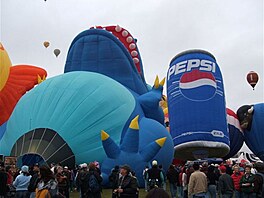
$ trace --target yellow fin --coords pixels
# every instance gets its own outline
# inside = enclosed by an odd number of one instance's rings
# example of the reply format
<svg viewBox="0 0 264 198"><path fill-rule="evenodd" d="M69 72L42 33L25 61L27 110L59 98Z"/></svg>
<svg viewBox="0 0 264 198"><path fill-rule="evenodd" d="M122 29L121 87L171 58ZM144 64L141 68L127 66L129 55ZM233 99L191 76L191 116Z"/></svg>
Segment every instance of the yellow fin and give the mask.
<svg viewBox="0 0 264 198"><path fill-rule="evenodd" d="M129 128L137 130L139 129L138 118L139 120L139 115L137 115L131 122L129 126Z"/></svg>
<svg viewBox="0 0 264 198"><path fill-rule="evenodd" d="M157 74L154 84L154 88L157 89L159 86L159 78Z"/></svg>
<svg viewBox="0 0 264 198"><path fill-rule="evenodd" d="M157 139L155 142L161 147L163 146L167 138L168 137L162 137L164 138Z"/></svg>
<svg viewBox="0 0 264 198"><path fill-rule="evenodd" d="M165 76L160 82L159 84L160 86L164 86L165 82Z"/></svg>
<svg viewBox="0 0 264 198"><path fill-rule="evenodd" d="M109 134L108 134L103 130L101 130L101 140L104 141L110 137Z"/></svg>

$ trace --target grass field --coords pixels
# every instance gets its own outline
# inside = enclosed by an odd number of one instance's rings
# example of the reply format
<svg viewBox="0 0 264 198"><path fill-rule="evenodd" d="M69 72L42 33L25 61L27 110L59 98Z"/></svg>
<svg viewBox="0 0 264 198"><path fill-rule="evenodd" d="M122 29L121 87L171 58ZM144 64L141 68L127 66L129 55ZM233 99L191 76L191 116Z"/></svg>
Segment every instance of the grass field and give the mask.
<svg viewBox="0 0 264 198"><path fill-rule="evenodd" d="M111 198L112 196L112 190L110 189L103 189L102 198ZM140 189L139 198L145 198L146 194L147 194L144 189ZM79 198L79 193L77 192L72 192L74 193L70 193L70 198Z"/></svg>

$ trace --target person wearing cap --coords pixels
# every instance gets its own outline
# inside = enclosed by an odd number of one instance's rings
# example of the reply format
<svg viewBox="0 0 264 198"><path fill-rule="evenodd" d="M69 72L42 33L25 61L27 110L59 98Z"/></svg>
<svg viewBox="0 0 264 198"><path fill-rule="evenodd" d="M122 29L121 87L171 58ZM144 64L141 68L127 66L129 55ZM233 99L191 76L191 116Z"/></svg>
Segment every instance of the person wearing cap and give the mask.
<svg viewBox="0 0 264 198"><path fill-rule="evenodd" d="M37 164L34 164L33 169L33 174L31 178L29 183L28 190L30 193L30 198L35 198L36 194L35 192L39 181L40 181L39 176L39 164L35 163Z"/></svg>
<svg viewBox="0 0 264 198"><path fill-rule="evenodd" d="M243 196L242 195L240 187L240 181L243 175L244 175L240 170L240 168L237 164L233 166L233 175L232 173L231 177L233 180L234 185L235 189L235 198L239 198Z"/></svg>
<svg viewBox="0 0 264 198"><path fill-rule="evenodd" d="M251 172L251 167L253 167L249 164L248 163L245 167L245 173L242 177L240 181L240 187L242 192L243 198L249 198L253 197L255 198L256 197L256 193L254 191L254 187L255 177Z"/></svg>
<svg viewBox="0 0 264 198"><path fill-rule="evenodd" d="M162 187L162 185L164 181L164 177L162 172L158 167L158 162L155 160L152 161L152 166L147 172L148 189L149 190L155 187L155 186Z"/></svg>
<svg viewBox="0 0 264 198"><path fill-rule="evenodd" d="M206 174L200 171L200 167L199 164L195 163L193 165L194 172L190 175L190 177L188 189L188 197L199 198L204 198L206 197L207 189L207 183L208 185Z"/></svg>
<svg viewBox="0 0 264 198"><path fill-rule="evenodd" d="M0 162L0 197L6 197L7 191L7 184L8 176L6 172L5 171L5 167L3 162Z"/></svg>
<svg viewBox="0 0 264 198"><path fill-rule="evenodd" d="M223 165L219 167L221 176L219 178L218 189L220 194L222 198L232 198L234 193L234 184L232 179L230 175L226 173L226 167Z"/></svg>
<svg viewBox="0 0 264 198"><path fill-rule="evenodd" d="M29 173L29 167L25 165L21 167L21 173L20 175L16 177L15 182L14 180L13 185L16 189L16 197L23 198L27 198L31 195L30 194L28 190L29 183L32 176Z"/></svg>
<svg viewBox="0 0 264 198"><path fill-rule="evenodd" d="M120 167L120 177L117 181L115 185L116 187L113 192L113 196L111 197L128 198L137 198L138 196L138 187L136 178L130 175L131 170L130 167L128 165L124 165Z"/></svg>
<svg viewBox="0 0 264 198"><path fill-rule="evenodd" d="M87 182L86 180L88 172L88 167L86 163L84 163L79 165L79 170L76 175L75 178L75 184L77 188L77 191L79 191L81 196L84 193L82 192L86 192L88 188Z"/></svg>

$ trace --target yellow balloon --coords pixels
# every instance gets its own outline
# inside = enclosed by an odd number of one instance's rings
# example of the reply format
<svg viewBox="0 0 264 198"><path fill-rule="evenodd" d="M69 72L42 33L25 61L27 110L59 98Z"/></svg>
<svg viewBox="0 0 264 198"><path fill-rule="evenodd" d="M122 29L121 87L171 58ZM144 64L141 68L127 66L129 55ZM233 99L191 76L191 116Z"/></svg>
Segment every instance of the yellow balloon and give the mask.
<svg viewBox="0 0 264 198"><path fill-rule="evenodd" d="M0 92L3 89L9 76L10 69L11 65L11 62L9 58L8 54L5 50L1 42L0 44Z"/></svg>

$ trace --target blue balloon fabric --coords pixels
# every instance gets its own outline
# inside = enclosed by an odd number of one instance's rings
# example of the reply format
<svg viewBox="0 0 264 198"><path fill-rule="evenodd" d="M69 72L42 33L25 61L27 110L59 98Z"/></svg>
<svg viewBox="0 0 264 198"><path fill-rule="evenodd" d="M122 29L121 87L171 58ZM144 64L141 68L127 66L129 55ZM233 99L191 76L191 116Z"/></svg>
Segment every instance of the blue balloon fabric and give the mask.
<svg viewBox="0 0 264 198"><path fill-rule="evenodd" d="M7 122L3 123L0 127L0 140L1 140L6 130L6 128Z"/></svg>
<svg viewBox="0 0 264 198"><path fill-rule="evenodd" d="M264 103L254 104L254 110L251 128L250 131L247 130L246 129L244 133L245 141L250 150L258 157L263 161L264 161L264 143L263 145L264 139L264 120L263 122L264 114Z"/></svg>
<svg viewBox="0 0 264 198"><path fill-rule="evenodd" d="M72 72L48 79L22 97L13 112L7 124L7 130L0 142L0 152L6 155L10 155L12 148L20 137L24 134L32 130L40 128L47 128L56 131L67 143L75 155L76 163L81 163L89 161L102 161L105 157L104 151L101 144L100 131L106 129L118 144L120 140L120 133L135 107L135 101L133 95L123 86L117 82L101 74L88 72ZM35 148L30 148L23 153L31 153L35 151Z"/></svg>
<svg viewBox="0 0 264 198"><path fill-rule="evenodd" d="M241 129L239 121L235 112L234 113L231 109L227 108L227 118L229 135L230 143L230 150L228 154L224 157L224 159L228 159L232 157L236 154L237 154L243 145L244 141L244 135L242 129Z"/></svg>
<svg viewBox="0 0 264 198"><path fill-rule="evenodd" d="M116 165L128 164L136 171L141 187L143 182L141 170L155 158L167 170L173 158L173 144L171 136L164 126L164 115L159 105L162 94L164 81L156 80L151 90L144 80L144 74L139 52L133 39L127 31L116 27L117 31L111 33L103 29L90 29L79 34L72 43L68 53L64 74L48 79L23 96L15 108L8 122L6 130L0 142L0 153L7 155L15 153L22 162L30 158L34 161L39 160L46 162L51 161L65 163L71 158L71 163L78 163L97 161L102 163L102 173L106 184L111 170ZM138 121L140 127L135 134L131 133L130 125L135 116L139 116ZM105 130L109 136L108 140L100 139L100 130ZM63 149L63 159L58 154ZM162 144L160 138L167 138ZM117 40L116 35L122 36Z"/></svg>
<svg viewBox="0 0 264 198"><path fill-rule="evenodd" d="M73 41L68 52L65 68L65 72L78 71L89 71L103 74L112 78L119 82L123 85L130 89L139 94L143 94L148 91L146 83L144 79L143 72L141 76L136 69L133 60L131 56L126 48L119 39L111 33L105 30L101 29L89 29L79 34ZM141 68L142 71L142 65Z"/></svg>
<svg viewBox="0 0 264 198"><path fill-rule="evenodd" d="M170 129L174 144L175 152L175 157L180 159L189 160L211 157L224 157L229 151L229 138L227 129L225 100L225 96L222 76L218 65L212 54L202 50L190 50L179 54L171 61L167 76L167 89L168 105L170 125Z"/></svg>

